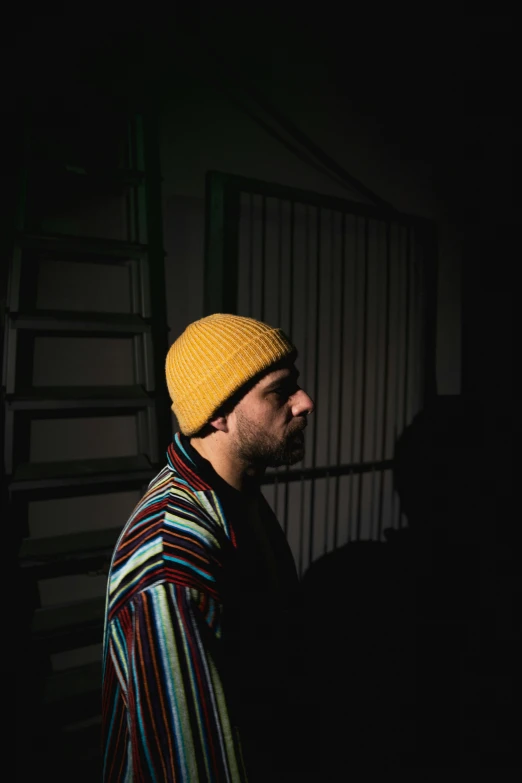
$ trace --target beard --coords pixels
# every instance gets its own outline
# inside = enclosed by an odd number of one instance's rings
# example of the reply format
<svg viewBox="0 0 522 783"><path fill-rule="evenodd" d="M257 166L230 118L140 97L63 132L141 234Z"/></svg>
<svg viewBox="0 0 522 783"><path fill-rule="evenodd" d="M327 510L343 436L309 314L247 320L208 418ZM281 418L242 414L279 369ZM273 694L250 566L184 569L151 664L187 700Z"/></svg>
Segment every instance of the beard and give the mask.
<svg viewBox="0 0 522 783"><path fill-rule="evenodd" d="M279 440L274 439L274 436L261 429L259 425L240 412L237 413L237 431L238 435L237 452L239 458L247 462L264 467L277 467L295 464L303 459L305 451L304 440L304 424L300 423L296 425Z"/></svg>

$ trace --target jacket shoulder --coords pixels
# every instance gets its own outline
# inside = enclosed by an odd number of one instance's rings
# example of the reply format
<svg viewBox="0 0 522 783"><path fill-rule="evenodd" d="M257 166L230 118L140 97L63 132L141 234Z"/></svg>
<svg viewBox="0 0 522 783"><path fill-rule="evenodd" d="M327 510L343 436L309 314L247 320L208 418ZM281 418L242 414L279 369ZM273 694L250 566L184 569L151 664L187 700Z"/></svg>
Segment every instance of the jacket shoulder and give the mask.
<svg viewBox="0 0 522 783"><path fill-rule="evenodd" d="M132 513L116 545L109 575L109 598L113 611L127 603L136 593L162 582L168 582L206 592L216 598L220 597L220 583L224 564L233 545L228 524L215 493L209 489L197 489L167 466L153 480Z"/></svg>

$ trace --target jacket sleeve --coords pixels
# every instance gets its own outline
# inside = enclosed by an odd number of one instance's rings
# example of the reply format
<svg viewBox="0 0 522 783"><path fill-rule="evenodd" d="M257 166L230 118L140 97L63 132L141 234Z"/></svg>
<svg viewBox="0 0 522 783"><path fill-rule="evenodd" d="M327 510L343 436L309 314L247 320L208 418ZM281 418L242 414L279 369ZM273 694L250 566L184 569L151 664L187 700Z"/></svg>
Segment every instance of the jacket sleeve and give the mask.
<svg viewBox="0 0 522 783"><path fill-rule="evenodd" d="M245 781L237 739L230 721L219 664L219 643L221 632L221 604L207 593L190 587L164 582L153 586L136 595L112 620L108 630L106 654L111 660L112 678L108 677L104 696L106 717L105 746L110 749L111 769L104 767L104 781L185 781L192 783L199 781ZM118 758L127 766L125 770L118 768Z"/></svg>

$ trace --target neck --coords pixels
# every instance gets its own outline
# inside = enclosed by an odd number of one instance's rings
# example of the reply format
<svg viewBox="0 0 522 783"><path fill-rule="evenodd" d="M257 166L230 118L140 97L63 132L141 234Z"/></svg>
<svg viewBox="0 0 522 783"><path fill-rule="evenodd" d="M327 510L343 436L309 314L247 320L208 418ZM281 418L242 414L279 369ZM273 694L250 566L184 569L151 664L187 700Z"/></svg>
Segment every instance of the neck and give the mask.
<svg viewBox="0 0 522 783"><path fill-rule="evenodd" d="M265 473L265 469L243 461L231 452L218 436L222 433L216 432L202 438L192 437L190 442L194 449L211 464L216 473L226 482L235 489L241 492L251 489L253 484L258 484Z"/></svg>

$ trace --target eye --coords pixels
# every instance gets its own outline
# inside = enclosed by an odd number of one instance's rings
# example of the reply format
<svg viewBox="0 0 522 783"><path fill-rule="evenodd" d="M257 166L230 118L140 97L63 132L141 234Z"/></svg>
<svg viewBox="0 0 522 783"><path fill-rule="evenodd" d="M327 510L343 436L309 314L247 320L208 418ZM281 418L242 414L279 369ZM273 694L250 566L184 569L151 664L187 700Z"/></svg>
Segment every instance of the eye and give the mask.
<svg viewBox="0 0 522 783"><path fill-rule="evenodd" d="M272 393L276 395L280 399L287 399L297 392L301 388L294 382L282 385L274 389Z"/></svg>

